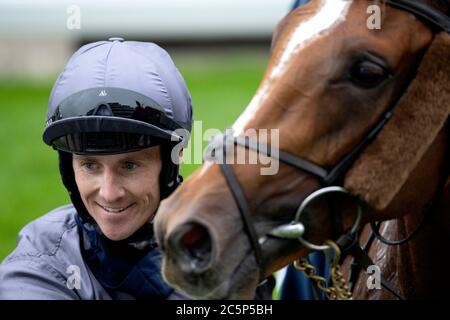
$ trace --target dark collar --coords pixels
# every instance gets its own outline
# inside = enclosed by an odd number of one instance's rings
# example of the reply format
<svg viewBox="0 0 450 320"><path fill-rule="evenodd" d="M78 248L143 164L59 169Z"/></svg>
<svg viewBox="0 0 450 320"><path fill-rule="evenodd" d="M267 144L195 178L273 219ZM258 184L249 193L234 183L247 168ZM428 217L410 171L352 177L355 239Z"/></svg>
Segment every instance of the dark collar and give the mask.
<svg viewBox="0 0 450 320"><path fill-rule="evenodd" d="M139 234L122 241L113 241L104 236L100 231L98 226L91 223L83 223L77 213L75 220L80 230L82 255L95 277L104 288L109 292L116 291L125 292L133 296L138 299L166 299L174 290L166 284L162 278L160 270L162 257L160 251L153 238L153 232L152 228L141 228ZM147 237L142 237L147 229Z"/></svg>

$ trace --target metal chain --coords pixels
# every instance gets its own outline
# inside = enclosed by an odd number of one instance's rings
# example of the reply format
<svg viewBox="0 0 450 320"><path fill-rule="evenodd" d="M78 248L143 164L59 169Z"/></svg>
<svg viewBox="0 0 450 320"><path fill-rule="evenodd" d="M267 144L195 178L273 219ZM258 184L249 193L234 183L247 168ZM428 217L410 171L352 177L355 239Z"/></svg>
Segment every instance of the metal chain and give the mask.
<svg viewBox="0 0 450 320"><path fill-rule="evenodd" d="M330 240L326 242L334 252L334 256L330 255L328 251L324 251L326 257L330 264L330 270L331 286L327 287L326 279L323 277L318 275L315 267L309 263L306 259L300 259L294 262L294 267L303 272L307 278L314 282L318 289L325 293L328 299L333 300L349 300L353 298L348 285L340 270L339 261L341 253L337 244Z"/></svg>
<svg viewBox="0 0 450 320"><path fill-rule="evenodd" d="M312 281L313 281L317 288L326 294L326 295L330 300L334 300L335 295L335 291L334 288L328 287L327 286L326 280L324 277L317 275L316 270L316 268L312 265L305 259L300 259L295 261L294 262L294 267L298 270L304 272L305 276Z"/></svg>

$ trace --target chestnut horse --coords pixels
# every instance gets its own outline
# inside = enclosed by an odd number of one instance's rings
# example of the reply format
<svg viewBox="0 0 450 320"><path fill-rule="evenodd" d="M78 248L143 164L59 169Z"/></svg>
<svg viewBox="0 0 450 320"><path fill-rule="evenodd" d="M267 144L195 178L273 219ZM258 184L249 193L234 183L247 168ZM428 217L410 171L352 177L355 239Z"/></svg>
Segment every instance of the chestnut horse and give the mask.
<svg viewBox="0 0 450 320"><path fill-rule="evenodd" d="M379 231L385 238L398 239L415 234L400 245L391 247L375 239L368 247L368 255L384 277L404 298L449 297L450 278L443 276L441 260L450 241L450 197L446 156L449 138L448 123L448 101L439 101L440 91L435 91L440 78L431 86L424 84L426 91L403 103L408 107L423 96L431 95L441 107L440 122L427 121L419 128L409 127L426 116L399 115L400 135L388 127L394 119L391 112L415 79L425 56L442 29L448 31L448 17L433 14L437 11L448 12L450 2L435 0L410 1L326 0L313 0L291 13L280 22L274 34L270 61L259 89L249 105L233 126L234 137L242 137L248 129L278 129L279 141L257 141L267 145L274 144L279 151L279 171L274 175L259 174L270 154L262 155L258 164L221 164L210 158L179 187L173 195L162 202L155 219L156 237L164 253L163 274L166 280L176 288L195 298L224 299L252 299L260 280L292 262L307 255L313 248L304 243L321 244L353 226L357 217L354 202L365 202L360 228L360 244L365 243L369 235L367 224L384 220ZM335 198L333 210L328 199L314 202L299 221L295 218L297 210L307 197L327 185L345 186L354 195ZM368 290L362 271L353 290L353 298L393 298L386 290ZM381 28L368 28L368 6L376 5L381 11ZM449 51L444 51L427 60L431 71L424 70L426 75L442 77L439 68L433 71L434 62L442 58L449 63ZM233 141L233 149L245 150L247 157L256 152L248 143ZM378 165L392 166L385 175L377 173ZM378 153L382 153L378 161L363 161ZM344 275L349 265L349 258L343 262ZM273 230L277 228L286 236L277 236ZM411 9L407 2L420 3ZM428 14L422 15L421 8L428 8ZM424 112L422 107L408 112ZM448 94L448 82L442 90ZM377 141L384 134L385 142ZM295 219L298 224L288 224Z"/></svg>

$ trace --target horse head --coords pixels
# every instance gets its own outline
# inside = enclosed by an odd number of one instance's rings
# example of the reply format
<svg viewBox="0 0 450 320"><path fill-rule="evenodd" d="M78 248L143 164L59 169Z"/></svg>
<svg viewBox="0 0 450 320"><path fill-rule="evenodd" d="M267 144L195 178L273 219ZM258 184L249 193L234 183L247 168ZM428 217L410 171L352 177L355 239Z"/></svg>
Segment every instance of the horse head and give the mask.
<svg viewBox="0 0 450 320"><path fill-rule="evenodd" d="M246 109L233 125L233 137L244 137L248 131L277 130L271 138L257 135L256 140L283 152L300 165L289 165L281 158L275 174L261 174L271 155L260 154L257 163L233 164L229 165L241 191L237 195L221 167L214 159L209 159L180 186L173 195L162 202L155 220L156 237L164 253L163 275L170 284L193 297L218 299L225 298L252 298L260 280L300 257L306 256L310 249L295 239L284 239L268 236L274 228L292 221L299 207L308 195L322 188L325 180L327 184L342 185L358 154L354 150L360 151L370 142L367 137L381 130L391 114L391 110L415 76L424 54L434 39L433 30L415 15L380 1L314 0L292 12L281 21L274 32L271 57L260 87ZM434 148L435 152L428 154L426 163L420 162L402 186L382 209L370 206L361 223L395 218L405 214L404 202L412 210L423 207L427 199L416 195L433 195L444 160L443 148L445 137ZM328 200L311 203L302 220L308 242L319 244L334 237L335 223L330 213ZM341 196L333 212L339 212L339 223L343 230L354 226L357 211L352 197ZM368 7L376 4L382 16L380 29L368 28ZM232 143L232 150L245 150L244 159L248 159L257 152L243 143ZM241 214L243 210L248 211L252 221L249 227Z"/></svg>

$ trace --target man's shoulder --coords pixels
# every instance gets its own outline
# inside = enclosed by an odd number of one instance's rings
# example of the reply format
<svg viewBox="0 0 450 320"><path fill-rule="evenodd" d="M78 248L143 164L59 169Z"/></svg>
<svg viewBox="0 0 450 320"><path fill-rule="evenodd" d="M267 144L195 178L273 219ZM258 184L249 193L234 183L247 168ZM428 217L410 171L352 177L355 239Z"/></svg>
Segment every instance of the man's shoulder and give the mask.
<svg viewBox="0 0 450 320"><path fill-rule="evenodd" d="M55 209L39 218L27 224L19 233L17 246L15 250L5 259L5 263L20 259L29 259L35 257L43 258L44 257L51 257L57 254L63 243L67 243L71 245L79 246L79 237L75 217L76 211L73 205L67 205ZM70 239L65 239L69 237Z"/></svg>
<svg viewBox="0 0 450 320"><path fill-rule="evenodd" d="M110 299L109 295L92 276L83 259L81 251L81 239L75 218L76 211L72 205L68 205L56 209L29 223L20 231L17 247L0 265L0 299L106 299ZM71 288L68 284L69 278L79 276L80 286Z"/></svg>

